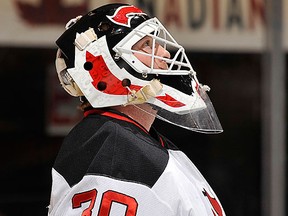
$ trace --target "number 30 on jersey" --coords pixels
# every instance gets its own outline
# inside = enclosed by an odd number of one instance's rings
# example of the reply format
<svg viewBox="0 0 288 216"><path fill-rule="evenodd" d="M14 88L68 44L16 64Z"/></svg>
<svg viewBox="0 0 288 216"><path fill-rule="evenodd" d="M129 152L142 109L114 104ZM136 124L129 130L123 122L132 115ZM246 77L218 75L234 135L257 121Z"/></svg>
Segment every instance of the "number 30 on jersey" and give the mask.
<svg viewBox="0 0 288 216"><path fill-rule="evenodd" d="M125 216L136 216L137 209L138 205L137 201L134 198L121 193L109 190L103 193L98 213L98 215L105 216L109 216L111 210L112 204L112 203L116 203L121 204L126 206L126 211ZM96 189L92 189L92 190L79 193L74 195L72 199L72 205L73 209L80 208L84 203L89 202L89 206L83 211L81 216L91 216L97 197L97 193L98 193Z"/></svg>

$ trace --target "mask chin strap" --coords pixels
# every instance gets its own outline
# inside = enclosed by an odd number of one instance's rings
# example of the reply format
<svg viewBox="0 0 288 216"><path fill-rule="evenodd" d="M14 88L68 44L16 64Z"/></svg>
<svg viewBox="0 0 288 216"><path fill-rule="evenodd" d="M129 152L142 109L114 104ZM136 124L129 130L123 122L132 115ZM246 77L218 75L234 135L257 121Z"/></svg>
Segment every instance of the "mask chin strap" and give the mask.
<svg viewBox="0 0 288 216"><path fill-rule="evenodd" d="M151 98L152 98L156 97L159 92L163 89L163 86L159 80L155 79L153 79L148 84L144 86L140 89L138 91L132 90L127 86L125 87L129 90L130 94L129 96L128 94L128 102L125 104L123 105L125 106L133 104L142 104L146 102Z"/></svg>

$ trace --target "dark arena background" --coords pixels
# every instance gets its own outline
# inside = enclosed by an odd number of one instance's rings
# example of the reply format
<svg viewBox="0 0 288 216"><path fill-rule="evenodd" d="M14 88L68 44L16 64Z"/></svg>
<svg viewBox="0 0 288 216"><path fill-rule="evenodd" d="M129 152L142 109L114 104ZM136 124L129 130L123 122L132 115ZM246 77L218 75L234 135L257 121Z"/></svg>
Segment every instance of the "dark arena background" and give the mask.
<svg viewBox="0 0 288 216"><path fill-rule="evenodd" d="M162 134L167 135L179 148L185 152L203 174L218 196L227 215L232 216L284 216L287 190L285 186L286 160L286 109L286 80L287 44L282 38L288 30L287 19L283 20L275 18L279 8L287 8L286 2L278 0L274 1L250 0L242 1L238 0L196 0L178 1L174 0L152 1L114 1L134 4L147 10L151 16L155 15L171 32L179 43L183 45L201 83L206 84L211 88L209 94L224 130L222 134L214 135L200 134L182 129L158 120L154 124ZM60 87L54 64L56 49L54 42L64 30L65 23L70 19L102 4L113 2L90 0L58 1L38 0L32 1L18 0L3 0L0 4L1 21L0 46L0 69L2 101L0 116L0 142L1 146L0 157L0 216L38 216L47 215L51 186L51 169L61 143L66 134L82 117L82 113L77 108L80 100L71 97Z"/></svg>

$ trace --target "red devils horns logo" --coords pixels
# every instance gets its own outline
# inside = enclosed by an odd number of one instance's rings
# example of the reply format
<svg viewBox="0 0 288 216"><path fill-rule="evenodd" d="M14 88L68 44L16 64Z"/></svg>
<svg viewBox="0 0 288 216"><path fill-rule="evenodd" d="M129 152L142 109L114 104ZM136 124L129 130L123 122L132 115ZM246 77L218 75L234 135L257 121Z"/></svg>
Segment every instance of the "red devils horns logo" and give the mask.
<svg viewBox="0 0 288 216"><path fill-rule="evenodd" d="M131 27L130 22L133 16L133 15L140 14L145 14L143 11L136 7L131 5L132 6L122 6L118 8L112 16L107 16L111 21L119 25L122 25L127 27Z"/></svg>
<svg viewBox="0 0 288 216"><path fill-rule="evenodd" d="M202 191L204 195L205 196L207 197L210 203L213 208L211 209L213 213L214 216L222 216L224 215L220 204L216 199L217 198L212 197L203 187L203 191Z"/></svg>

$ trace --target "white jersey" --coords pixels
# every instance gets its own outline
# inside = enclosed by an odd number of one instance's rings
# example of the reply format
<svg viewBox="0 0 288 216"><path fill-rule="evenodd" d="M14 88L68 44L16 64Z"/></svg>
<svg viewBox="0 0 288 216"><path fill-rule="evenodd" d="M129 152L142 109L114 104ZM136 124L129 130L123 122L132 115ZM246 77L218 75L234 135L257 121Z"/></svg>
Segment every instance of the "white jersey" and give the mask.
<svg viewBox="0 0 288 216"><path fill-rule="evenodd" d="M69 180L53 168L52 173L53 182L49 210L49 216L60 216L65 215L74 216L88 216L92 215L99 216L158 216L162 215L167 216L224 216L225 214L219 201L212 189L195 166L185 154L179 150L175 149L166 149L167 161L164 163L163 168L157 175L151 172L151 175L158 176L151 181L142 181L126 178L124 174L119 175L115 174L111 175L99 171L87 172L78 180ZM138 163L138 159L133 159L132 163ZM73 161L69 163L79 163L79 167L81 161ZM150 175L146 177L150 180Z"/></svg>

